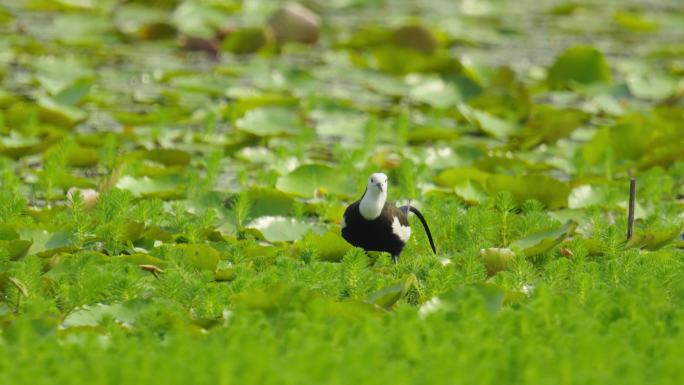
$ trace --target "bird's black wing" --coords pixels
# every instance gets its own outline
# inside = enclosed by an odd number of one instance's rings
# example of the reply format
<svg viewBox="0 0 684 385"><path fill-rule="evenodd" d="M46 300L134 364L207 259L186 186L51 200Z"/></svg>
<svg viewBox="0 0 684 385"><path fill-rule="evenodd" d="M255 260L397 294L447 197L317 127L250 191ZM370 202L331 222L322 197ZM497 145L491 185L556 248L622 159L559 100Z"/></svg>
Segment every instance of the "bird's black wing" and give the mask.
<svg viewBox="0 0 684 385"><path fill-rule="evenodd" d="M408 219L408 211L402 207L398 207L391 203L387 202L384 207L381 215L385 215L387 217L386 220L391 224L394 220L395 216L399 221L402 226L410 226Z"/></svg>

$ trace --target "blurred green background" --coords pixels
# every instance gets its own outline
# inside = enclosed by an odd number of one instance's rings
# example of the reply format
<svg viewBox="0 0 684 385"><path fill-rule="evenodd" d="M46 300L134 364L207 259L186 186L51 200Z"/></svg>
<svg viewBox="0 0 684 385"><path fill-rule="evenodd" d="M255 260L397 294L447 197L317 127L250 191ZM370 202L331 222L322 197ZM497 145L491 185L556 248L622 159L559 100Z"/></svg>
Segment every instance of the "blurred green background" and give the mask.
<svg viewBox="0 0 684 385"><path fill-rule="evenodd" d="M684 277L681 233L684 225L684 6L681 1L322 0L298 3L254 0L0 0L0 383L9 385L93 383L244 384L682 384ZM351 248L339 235L338 224L346 205L359 198L371 172L387 173L391 200L410 201L427 216L439 253L433 256L419 223L397 265L387 256ZM629 177L637 180L635 237L626 240Z"/></svg>

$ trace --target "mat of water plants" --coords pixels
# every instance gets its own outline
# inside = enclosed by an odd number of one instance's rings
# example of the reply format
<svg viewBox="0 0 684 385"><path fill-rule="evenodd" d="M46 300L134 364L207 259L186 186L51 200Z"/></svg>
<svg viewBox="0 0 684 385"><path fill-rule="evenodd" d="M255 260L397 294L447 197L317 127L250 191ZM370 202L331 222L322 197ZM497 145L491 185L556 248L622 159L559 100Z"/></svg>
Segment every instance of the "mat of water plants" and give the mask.
<svg viewBox="0 0 684 385"><path fill-rule="evenodd" d="M299 3L259 0L0 0L0 384L41 384L680 384L684 382L684 241L684 4L679 0L536 1L472 0L312 0ZM438 253L433 254L420 223L412 215L413 234L396 265L390 255L354 249L340 236L339 223L347 204L359 199L372 172L388 175L390 200L419 207L431 227ZM636 182L633 236L627 239L630 177Z"/></svg>

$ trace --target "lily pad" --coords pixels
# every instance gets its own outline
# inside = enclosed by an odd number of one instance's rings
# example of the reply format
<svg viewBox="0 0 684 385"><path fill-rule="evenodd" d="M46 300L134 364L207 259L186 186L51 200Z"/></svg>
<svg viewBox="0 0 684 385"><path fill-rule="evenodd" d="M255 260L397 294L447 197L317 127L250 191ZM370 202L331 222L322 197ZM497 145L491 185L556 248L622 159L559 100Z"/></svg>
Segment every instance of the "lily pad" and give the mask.
<svg viewBox="0 0 684 385"><path fill-rule="evenodd" d="M488 191L495 192L508 191L520 202L532 199L537 200L544 204L548 209L555 209L567 207L568 203L568 197L570 193L570 187L568 184L544 175L530 175L520 176L498 175L493 175L487 179L485 187Z"/></svg>
<svg viewBox="0 0 684 385"><path fill-rule="evenodd" d="M514 122L501 118L484 111L474 109L464 104L459 104L458 108L462 115L471 123L493 138L502 139L506 139L510 136L518 132L519 128Z"/></svg>
<svg viewBox="0 0 684 385"><path fill-rule="evenodd" d="M143 197L152 198L154 197L172 199L178 199L184 196L185 187L182 180L174 176L170 177L153 179L148 177L137 178L126 175L117 180L116 188L131 191L135 197Z"/></svg>
<svg viewBox="0 0 684 385"><path fill-rule="evenodd" d="M249 28L241 28L230 33L221 45L221 50L237 54L249 54L257 52L266 46L271 39L264 29L256 27Z"/></svg>
<svg viewBox="0 0 684 385"><path fill-rule="evenodd" d="M17 239L12 240L0 240L0 248L4 248L8 252L10 259L14 260L19 259L23 257L27 254L29 250L32 245L32 241Z"/></svg>
<svg viewBox="0 0 684 385"><path fill-rule="evenodd" d="M515 241L509 246L512 248L521 250L527 257L533 256L547 252L567 238L572 235L578 224L573 221L568 221L565 225L557 229L531 234L524 238Z"/></svg>
<svg viewBox="0 0 684 385"><path fill-rule="evenodd" d="M71 127L84 120L87 118L87 113L79 108L69 105L60 103L54 99L47 97L42 97L38 99L39 112L42 120L48 123L66 127Z"/></svg>
<svg viewBox="0 0 684 385"><path fill-rule="evenodd" d="M311 231L316 232L321 232L322 228L318 225L298 220L294 218L275 216L264 216L256 219L246 225L247 228L257 230L262 235L264 239L270 242L287 242L301 239L306 234Z"/></svg>
<svg viewBox="0 0 684 385"><path fill-rule="evenodd" d="M287 108L279 107L261 107L250 110L241 118L236 121L236 127L241 130L257 136L266 136L292 134L296 134L299 130L301 126L301 122L296 111Z"/></svg>
<svg viewBox="0 0 684 385"><path fill-rule="evenodd" d="M192 266L198 269L203 270L215 271L217 265L220 259L220 253L215 249L208 245L202 244L180 244L176 246L176 248L187 262Z"/></svg>
<svg viewBox="0 0 684 385"><path fill-rule="evenodd" d="M492 276L501 271L505 270L513 260L515 256L514 252L510 249L506 248L486 248L480 250L479 254L482 259L489 276Z"/></svg>
<svg viewBox="0 0 684 385"><path fill-rule="evenodd" d="M290 173L279 178L276 184L276 188L284 192L295 195L308 198L327 193L345 196L351 196L353 193L353 186L348 181L344 174L337 169L323 164L307 164L299 167Z"/></svg>
<svg viewBox="0 0 684 385"><path fill-rule="evenodd" d="M62 323L62 327L66 328L87 326L94 327L98 326L106 319L112 319L119 323L129 326L134 324L143 305L142 301L134 300L129 302L109 304L97 304L90 306L84 306L74 311L67 316Z"/></svg>
<svg viewBox="0 0 684 385"><path fill-rule="evenodd" d="M340 262L344 256L352 247L346 240L344 240L338 232L328 231L321 235L312 232L307 234L303 239L302 242L311 248L314 252L317 258L322 261L333 262Z"/></svg>
<svg viewBox="0 0 684 385"><path fill-rule="evenodd" d="M439 186L453 187L469 180L478 182L484 184L491 175L488 173L475 168L460 167L456 168L451 168L443 171L432 180Z"/></svg>
<svg viewBox="0 0 684 385"><path fill-rule="evenodd" d="M397 281L392 285L378 291L372 293L366 298L366 302L371 303L387 310L391 310L396 303L407 294L409 290L417 284L417 277L413 274L411 274L403 279Z"/></svg>
<svg viewBox="0 0 684 385"><path fill-rule="evenodd" d="M635 232L634 236L624 245L628 248L636 247L652 251L660 249L676 239L681 235L683 227L681 226L675 226L670 228L661 230L650 230Z"/></svg>
<svg viewBox="0 0 684 385"><path fill-rule="evenodd" d="M152 150L148 150L144 152L143 156L147 159L163 164L166 166L187 166L190 162L191 158L190 154L184 151L176 149L154 149Z"/></svg>
<svg viewBox="0 0 684 385"><path fill-rule="evenodd" d="M584 45L577 45L567 49L558 57L548 71L548 76L547 80L550 86L555 89L568 87L575 83L583 84L602 83L610 83L612 78L610 68L607 61L601 52L592 46Z"/></svg>

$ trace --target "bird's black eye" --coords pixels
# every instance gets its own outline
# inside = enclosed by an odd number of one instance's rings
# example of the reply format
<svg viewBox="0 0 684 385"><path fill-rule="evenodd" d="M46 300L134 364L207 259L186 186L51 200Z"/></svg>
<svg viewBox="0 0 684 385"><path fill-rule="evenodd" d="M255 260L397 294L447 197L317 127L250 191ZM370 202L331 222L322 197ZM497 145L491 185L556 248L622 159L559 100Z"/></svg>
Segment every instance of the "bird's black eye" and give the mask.
<svg viewBox="0 0 684 385"><path fill-rule="evenodd" d="M374 183L374 179L372 177L371 179L371 183Z"/></svg>

